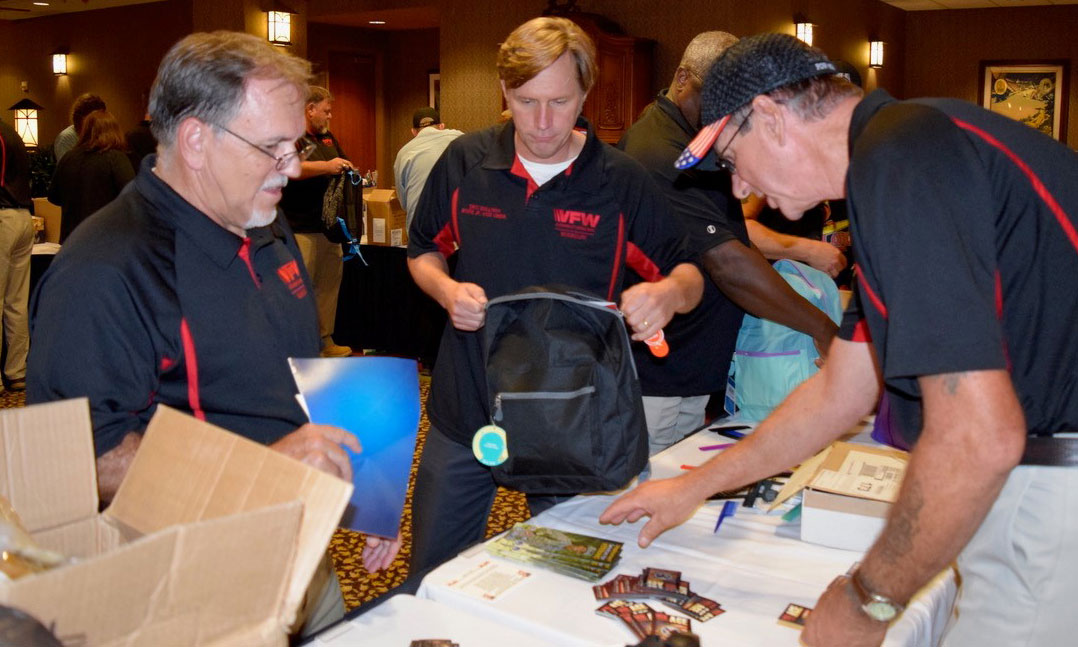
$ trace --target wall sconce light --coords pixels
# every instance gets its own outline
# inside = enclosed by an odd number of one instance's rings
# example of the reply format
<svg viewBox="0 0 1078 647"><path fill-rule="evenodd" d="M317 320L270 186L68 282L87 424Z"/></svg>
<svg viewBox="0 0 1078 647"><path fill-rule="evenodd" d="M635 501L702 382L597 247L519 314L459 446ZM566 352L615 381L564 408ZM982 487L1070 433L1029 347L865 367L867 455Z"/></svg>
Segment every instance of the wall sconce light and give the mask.
<svg viewBox="0 0 1078 647"><path fill-rule="evenodd" d="M813 44L813 31L814 25L801 16L797 16L795 19L795 27L796 37L811 47Z"/></svg>
<svg viewBox="0 0 1078 647"><path fill-rule="evenodd" d="M883 68L884 52L884 41L876 41L870 41L870 52L869 63L872 68Z"/></svg>
<svg viewBox="0 0 1078 647"><path fill-rule="evenodd" d="M267 12L268 20L268 41L276 45L291 45L291 12L273 10Z"/></svg>
<svg viewBox="0 0 1078 647"><path fill-rule="evenodd" d="M53 74L58 76L68 74L68 69L67 52L63 51L57 51L52 54L52 68Z"/></svg>
<svg viewBox="0 0 1078 647"><path fill-rule="evenodd" d="M14 119L15 129L28 148L36 148L38 144L38 111L44 108L29 98L24 98L8 109L15 112Z"/></svg>

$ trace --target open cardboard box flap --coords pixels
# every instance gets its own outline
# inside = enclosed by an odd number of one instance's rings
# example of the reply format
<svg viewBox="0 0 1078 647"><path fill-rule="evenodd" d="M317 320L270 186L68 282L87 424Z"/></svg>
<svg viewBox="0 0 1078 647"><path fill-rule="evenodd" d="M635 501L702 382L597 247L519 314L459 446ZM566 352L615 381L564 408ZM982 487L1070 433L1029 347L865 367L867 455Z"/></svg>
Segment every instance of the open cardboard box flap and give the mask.
<svg viewBox="0 0 1078 647"><path fill-rule="evenodd" d="M303 601L305 590L350 497L352 485L241 437L161 405L150 423L136 457L111 507L97 515L95 461L86 399L36 405L0 413L0 493L11 502L32 534L42 545L83 560L0 586L0 601L23 609L54 627L62 638L100 645L233 644L242 637L245 644L283 644Z"/></svg>
<svg viewBox="0 0 1078 647"><path fill-rule="evenodd" d="M286 634L281 627L278 613L286 587L303 505L296 501L219 519L174 526L107 551L98 556L0 586L0 601L26 611L53 629L65 643L113 646L180 644L199 645L241 633L261 636L247 645L284 644Z"/></svg>
<svg viewBox="0 0 1078 647"><path fill-rule="evenodd" d="M4 474L0 482L0 495L9 501L20 516L30 534L97 516L98 508L95 460L88 399L81 398L42 405L5 410L0 419L0 450Z"/></svg>
<svg viewBox="0 0 1078 647"><path fill-rule="evenodd" d="M787 499L803 489L809 487L836 494L860 498L873 499L877 497L862 494L846 488L837 487L833 480L821 477L830 476L824 472L837 472L853 452L873 457L879 457L882 464L892 464L896 461L905 465L909 455L901 450L840 441L834 443L800 465L796 470L770 506L770 510L774 510Z"/></svg>
<svg viewBox="0 0 1078 647"><path fill-rule="evenodd" d="M863 552L870 547L883 528L892 503L897 496L908 458L905 452L855 443L837 442L799 466L774 502L773 508L797 492L804 489L800 531L802 540L842 549Z"/></svg>
<svg viewBox="0 0 1078 647"><path fill-rule="evenodd" d="M286 628L293 624L309 583L351 496L353 485L257 443L159 404L158 410L148 426L135 459L106 514L140 533L147 534L173 525L221 517L298 499L304 506L295 558L280 618Z"/></svg>

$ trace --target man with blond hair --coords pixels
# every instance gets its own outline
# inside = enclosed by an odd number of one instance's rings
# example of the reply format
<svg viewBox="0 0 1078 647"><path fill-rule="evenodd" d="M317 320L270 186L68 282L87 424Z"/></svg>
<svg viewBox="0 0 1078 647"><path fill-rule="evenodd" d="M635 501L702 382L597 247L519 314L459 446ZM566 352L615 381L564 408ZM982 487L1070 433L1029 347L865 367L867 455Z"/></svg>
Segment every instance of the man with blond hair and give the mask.
<svg viewBox="0 0 1078 647"><path fill-rule="evenodd" d="M160 403L179 409L350 481L350 461L343 447L361 450L355 436L340 428L311 424L297 401L287 358L318 356L317 318L294 236L276 212L282 189L312 149L303 143L303 109L310 64L246 33L194 33L175 44L162 61L150 97L151 124L160 146L120 196L78 227L41 280L31 308L33 340L28 371L28 402L81 397L89 398L97 460L98 486L102 502L111 499L138 451L143 431ZM343 616L343 601L329 562L312 585L306 630L312 631ZM369 569L384 567L394 554L395 543L375 541L364 554Z"/></svg>
<svg viewBox="0 0 1078 647"><path fill-rule="evenodd" d="M428 409L431 425L419 468L415 491L413 573L431 567L481 539L497 487L489 468L477 462L470 449L474 433L490 421L480 332L487 300L539 284L564 284L618 302L636 341L657 333L676 312L687 312L699 301L703 278L685 254L681 233L668 215L666 201L643 169L628 157L598 140L590 124L579 115L596 75L595 46L577 25L564 18L542 17L519 26L500 47L496 62L502 90L513 117L510 122L455 139L435 166L421 198L410 231L409 268L418 285L447 310L449 317L434 370ZM624 274L631 267L651 280L624 290ZM558 221L557 214L566 211L588 214L578 225ZM553 502L551 497L528 496L533 515ZM457 250L456 270L450 275L446 259Z"/></svg>

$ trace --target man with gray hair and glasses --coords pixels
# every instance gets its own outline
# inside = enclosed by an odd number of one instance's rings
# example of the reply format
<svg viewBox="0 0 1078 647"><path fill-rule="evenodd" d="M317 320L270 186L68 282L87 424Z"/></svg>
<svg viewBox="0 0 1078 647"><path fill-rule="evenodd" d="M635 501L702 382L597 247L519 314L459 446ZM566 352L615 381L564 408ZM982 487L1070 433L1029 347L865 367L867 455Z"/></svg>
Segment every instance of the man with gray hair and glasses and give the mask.
<svg viewBox="0 0 1078 647"><path fill-rule="evenodd" d="M1078 514L1071 498L1078 490L1078 352L1078 156L1061 143L1021 123L957 99L896 100L881 89L864 97L823 53L786 34L760 34L732 45L707 72L702 92L702 129L677 162L680 169L691 167L713 150L732 177L734 196L762 195L791 220L823 199L847 198L857 264L855 294L822 370L800 386L742 443L675 479L649 481L613 503L600 518L609 524L649 517L638 539L645 546L663 531L686 520L707 496L759 480L801 462L843 435L887 393L897 431L912 449L899 493L883 531L853 572L835 578L816 604L801 638L806 645L878 646L913 594L956 561L961 588L942 646L1074 644L1073 606L1078 590Z"/></svg>
<svg viewBox="0 0 1078 647"><path fill-rule="evenodd" d="M303 134L309 63L246 33L194 33L175 44L162 61L150 97L150 115L159 153L145 159L135 180L113 201L78 227L41 281L31 305L33 343L28 368L28 402L87 397L91 405L101 501L110 501L138 449L142 433L159 403L180 409L350 481L352 472L344 446L360 451L356 437L340 428L310 424L298 403L286 358L319 356L318 324L311 290L292 231L276 211L283 186L298 173L311 148L297 143ZM343 603L331 569L324 570L331 586L313 587L305 634L343 616ZM364 556L369 570L385 567L396 553L396 542L369 541Z"/></svg>

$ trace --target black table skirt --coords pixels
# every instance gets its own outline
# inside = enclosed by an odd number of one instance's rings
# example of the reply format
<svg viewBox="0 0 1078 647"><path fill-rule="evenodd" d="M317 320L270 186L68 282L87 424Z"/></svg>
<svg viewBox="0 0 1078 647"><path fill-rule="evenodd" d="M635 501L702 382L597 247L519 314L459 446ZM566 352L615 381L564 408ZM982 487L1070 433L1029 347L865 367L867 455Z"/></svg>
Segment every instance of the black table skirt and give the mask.
<svg viewBox="0 0 1078 647"><path fill-rule="evenodd" d="M379 353L419 359L427 367L432 366L437 354L439 341L447 319L445 311L417 287L407 269L406 249L402 248L364 245L360 249L366 265L358 257L345 262L338 305L334 336L337 343L348 345L355 349L372 349Z"/></svg>

